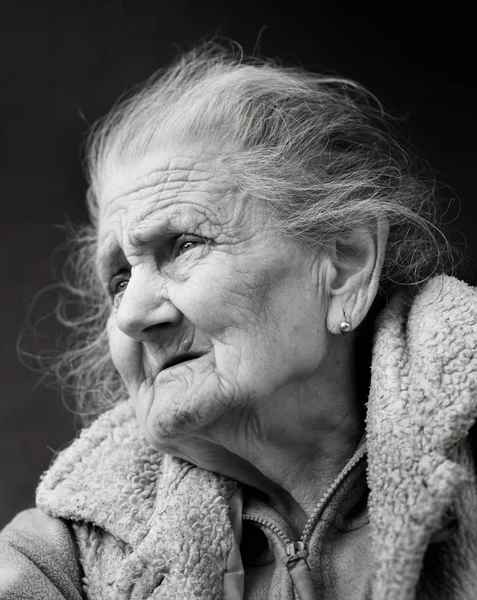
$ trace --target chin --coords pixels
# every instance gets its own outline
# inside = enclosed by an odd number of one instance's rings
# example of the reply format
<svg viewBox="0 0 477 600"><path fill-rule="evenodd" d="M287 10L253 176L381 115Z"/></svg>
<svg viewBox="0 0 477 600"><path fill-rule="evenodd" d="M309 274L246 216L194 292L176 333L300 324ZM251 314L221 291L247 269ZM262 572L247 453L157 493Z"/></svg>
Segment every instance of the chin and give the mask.
<svg viewBox="0 0 477 600"><path fill-rule="evenodd" d="M150 400L138 397L137 402L138 419L143 425L145 438L157 448L165 452L175 454L171 449L180 447L181 443L189 439L198 437L223 415L231 406L233 399L225 397L219 378L215 372L192 363L200 363L200 358L163 370L157 377L154 384L154 397Z"/></svg>

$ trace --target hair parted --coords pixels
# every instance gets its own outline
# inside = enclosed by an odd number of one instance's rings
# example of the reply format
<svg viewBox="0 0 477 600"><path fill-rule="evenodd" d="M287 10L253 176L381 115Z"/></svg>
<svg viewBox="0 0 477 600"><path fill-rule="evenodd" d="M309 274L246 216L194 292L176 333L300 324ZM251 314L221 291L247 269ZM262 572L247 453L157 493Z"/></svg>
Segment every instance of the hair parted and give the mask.
<svg viewBox="0 0 477 600"><path fill-rule="evenodd" d="M81 229L72 250L75 267L67 288L78 296L83 309L81 317L65 319L60 306L59 319L74 331L74 342L59 358L56 369L60 379L75 394L79 413L90 416L102 411L126 394L110 358L105 329L110 303L95 273L95 247L99 200L112 168L136 164L144 156L162 148L192 146L224 154L222 163L225 175L237 190L269 207L275 223L283 232L305 243L326 248L327 241L341 232L365 225L373 229L380 218L388 221L390 231L380 285L385 294L397 288L417 288L432 276L452 269L452 250L439 224L434 182L424 175L423 163L403 147L379 101L358 83L347 79L316 74L300 68L286 68L272 61L244 57L239 48L209 43L184 54L170 67L158 72L138 90L114 107L111 113L93 127L87 148L86 158L90 184L88 203L93 225Z"/></svg>

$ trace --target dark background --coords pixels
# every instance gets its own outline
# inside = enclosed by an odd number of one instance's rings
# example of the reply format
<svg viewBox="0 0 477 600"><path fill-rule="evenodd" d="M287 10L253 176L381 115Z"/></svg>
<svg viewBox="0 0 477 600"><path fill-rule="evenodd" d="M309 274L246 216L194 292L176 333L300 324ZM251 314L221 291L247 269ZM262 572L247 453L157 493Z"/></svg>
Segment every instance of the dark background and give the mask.
<svg viewBox="0 0 477 600"><path fill-rule="evenodd" d="M84 204L85 185L80 164L80 148L89 125L106 112L119 95L169 61L179 49L187 49L192 43L217 34L238 40L248 53L254 51L313 68L331 69L366 84L394 113L406 117L403 131L428 159L449 198L460 198L460 206L454 202L449 213L456 242L469 244L466 280L476 283L477 262L474 235L477 212L474 197L476 85L473 53L475 40L470 12L455 3L438 8L416 3L412 9L401 4L382 3L382 8L348 9L338 2L274 2L269 9L265 2L241 3L192 0L149 1L131 0L97 2L2 2L0 9L0 167L2 270L2 293L0 297L1 338L0 467L0 527L18 511L33 504L35 483L56 452L75 435L75 421L57 393L40 381L40 374L26 369L18 359L16 345L36 293L53 282L52 272L61 264L61 253L52 258L52 251L66 239L59 225L67 221L80 222L86 219ZM42 347L52 348L61 332L50 317L37 325ZM52 309L53 291L39 299L30 320L34 321ZM30 332L23 343L24 350L36 348Z"/></svg>

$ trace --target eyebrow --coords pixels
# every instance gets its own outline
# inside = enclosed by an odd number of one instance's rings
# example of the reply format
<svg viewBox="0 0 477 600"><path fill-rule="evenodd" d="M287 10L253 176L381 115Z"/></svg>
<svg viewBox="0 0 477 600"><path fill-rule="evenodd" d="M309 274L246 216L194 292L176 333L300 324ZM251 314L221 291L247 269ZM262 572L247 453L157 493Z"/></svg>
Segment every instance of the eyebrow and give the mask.
<svg viewBox="0 0 477 600"><path fill-rule="evenodd" d="M127 233L127 237L131 245L136 248L140 248L146 246L152 242L168 235L177 230L178 226L173 224L175 215L169 215L159 224L153 217L154 213L150 213L140 220L135 223L131 229ZM174 221L177 222L177 217Z"/></svg>
<svg viewBox="0 0 477 600"><path fill-rule="evenodd" d="M166 239L171 235L180 231L184 228L190 228L190 234L197 227L197 223L187 226L186 222L191 222L194 216L201 214L212 226L216 225L202 212L191 207L186 211L180 211L176 210L164 216L159 224L154 218L154 211L146 214L132 226L132 230L128 231L127 236L129 243L136 248L146 247L153 242L160 243L161 239ZM117 239L115 231L109 231L98 245L96 264L98 275L101 281L106 284L112 271L115 271L118 263L127 261L124 251Z"/></svg>
<svg viewBox="0 0 477 600"><path fill-rule="evenodd" d="M162 213L160 223L155 218L155 211L146 214L134 224L128 234L128 241L136 248L141 248L153 242L158 242L174 234L181 233L186 229L191 233L198 228L206 224L213 230L220 226L220 220L216 218L213 212L205 209L202 204L191 201L189 204L173 205L167 211Z"/></svg>

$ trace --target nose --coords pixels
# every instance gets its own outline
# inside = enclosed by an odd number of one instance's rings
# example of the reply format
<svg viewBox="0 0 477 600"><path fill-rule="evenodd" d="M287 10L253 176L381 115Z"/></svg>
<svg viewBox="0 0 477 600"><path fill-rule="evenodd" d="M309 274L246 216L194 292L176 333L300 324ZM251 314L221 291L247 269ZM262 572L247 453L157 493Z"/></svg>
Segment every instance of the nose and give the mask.
<svg viewBox="0 0 477 600"><path fill-rule="evenodd" d="M146 341L156 338L170 327L179 323L182 318L182 313L170 301L162 283L157 276L151 277L144 271L136 271L134 269L119 305L116 317L119 329L136 341Z"/></svg>

